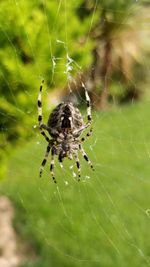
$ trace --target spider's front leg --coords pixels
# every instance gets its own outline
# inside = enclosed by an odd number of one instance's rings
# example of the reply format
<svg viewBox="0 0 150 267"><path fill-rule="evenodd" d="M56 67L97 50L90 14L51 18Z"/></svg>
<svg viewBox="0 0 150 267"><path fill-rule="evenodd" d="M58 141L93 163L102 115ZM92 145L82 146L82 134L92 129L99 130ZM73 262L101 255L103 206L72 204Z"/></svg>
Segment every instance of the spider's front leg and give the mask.
<svg viewBox="0 0 150 267"><path fill-rule="evenodd" d="M91 114L91 103L90 98L88 94L87 90L83 82L82 83L82 87L84 88L85 92L86 101L87 107L87 123L79 128L79 129L74 131L73 134L76 135L80 135L82 132L83 131L87 128L91 126L92 117ZM88 137L90 136L92 132L92 127L86 135ZM81 140L81 141L85 141L85 138L84 138L82 139Z"/></svg>
<svg viewBox="0 0 150 267"><path fill-rule="evenodd" d="M87 120L88 120L86 125L88 125L88 128L91 124L92 119L91 110L91 103L90 98L88 94L87 90L84 83L82 81L82 87L84 88L85 92L86 101L87 107ZM86 135L86 137L87 137L91 136L92 132L92 127ZM84 142L86 138L82 138L81 141Z"/></svg>
<svg viewBox="0 0 150 267"><path fill-rule="evenodd" d="M84 88L85 92L86 101L87 107L87 116L88 124L91 124L92 117L91 114L91 103L90 98L88 94L87 90L84 83L82 81L82 87Z"/></svg>
<svg viewBox="0 0 150 267"><path fill-rule="evenodd" d="M89 124L87 124L82 126L76 130L73 131L73 135L75 136L79 136L82 132L83 131L91 125Z"/></svg>
<svg viewBox="0 0 150 267"><path fill-rule="evenodd" d="M43 121L42 110L42 92L44 81L43 79L40 86L40 89L38 97L38 120L40 132L44 137L48 143L49 141L50 143L50 139L49 138L46 134L42 129L45 129L47 127L44 123L43 125L42 119Z"/></svg>

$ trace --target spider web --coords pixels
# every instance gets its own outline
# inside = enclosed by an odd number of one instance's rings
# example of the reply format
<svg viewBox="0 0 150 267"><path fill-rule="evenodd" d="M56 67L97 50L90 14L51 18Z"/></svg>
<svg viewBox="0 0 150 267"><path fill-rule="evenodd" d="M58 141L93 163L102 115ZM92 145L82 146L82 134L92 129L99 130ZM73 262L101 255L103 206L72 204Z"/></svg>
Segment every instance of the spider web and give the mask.
<svg viewBox="0 0 150 267"><path fill-rule="evenodd" d="M19 152L11 156L10 164L6 181L4 181L5 194L12 198L19 210L24 212L24 219L33 239L44 244L43 260L37 258L34 265L32 265L33 260L27 262L25 266L82 266L124 266L150 266L150 242L148 234L150 214L150 206L149 191L150 187L149 176L150 170L149 165L150 151L149 132L145 130L145 124L148 120L144 117L142 105L133 103L128 109L122 106L105 112L92 111L93 121L93 134L83 145L95 168L94 174L80 155L82 174L82 179L80 183L76 183L76 167L73 161L65 160L63 170L60 167L57 161L55 161L55 171L58 184L56 185L49 181L50 175L48 166L45 167L43 178L38 179L38 171L46 149L46 144L37 130L37 113L35 117L35 123L30 130L26 124L25 129L34 133L34 140L22 148L18 148ZM69 22L67 16L67 1L59 0L52 28L48 25L48 16L46 8L46 1L43 1L45 18L45 28L48 38L48 42L51 58L47 59L53 64L50 84L55 83L55 75L60 71L59 66L64 63L64 59L56 58L52 47L56 45L63 46L66 54L65 74L67 83L73 78L72 71L81 72L82 68L70 55L70 46L75 45L68 43L68 33ZM54 44L51 40L51 33L55 32L58 16L64 16L65 40L60 39L58 32ZM37 72L31 74L33 79L40 81L44 74L37 64ZM88 43L90 31L92 27L98 1L95 1L93 13L89 26L89 32L86 39ZM18 112L25 112L18 105L11 85L9 83L9 89ZM17 51L10 37L4 30L3 34L8 39L17 61ZM30 48L32 56L36 58L34 50L29 37L28 31L25 31L26 40ZM37 94L31 95L29 91L21 88L33 101L33 106L37 101ZM24 15L18 0L12 2L17 11ZM43 106L48 94L48 89L44 88L43 93ZM78 98L82 101L86 101L78 91ZM38 260L44 261L44 265L39 265ZM62 14L62 5L65 6L65 13ZM86 121L86 114L83 110L84 121ZM30 116L30 109L25 115ZM43 113L43 121L47 119ZM150 105L148 99L145 105ZM8 129L3 128L5 134ZM18 73L21 68L18 64ZM7 77L3 79L8 83ZM19 226L23 222L17 222ZM24 169L19 167L24 165ZM24 180L22 186L22 176ZM43 251L40 246L39 251Z"/></svg>

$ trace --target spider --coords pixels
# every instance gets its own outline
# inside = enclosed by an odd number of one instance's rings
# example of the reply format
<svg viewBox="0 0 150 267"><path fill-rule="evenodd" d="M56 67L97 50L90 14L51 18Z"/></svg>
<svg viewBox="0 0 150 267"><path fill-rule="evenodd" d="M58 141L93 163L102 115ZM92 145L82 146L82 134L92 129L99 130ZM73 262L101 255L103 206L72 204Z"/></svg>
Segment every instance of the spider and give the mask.
<svg viewBox="0 0 150 267"><path fill-rule="evenodd" d="M40 177L41 177L45 165L50 151L51 149L51 156L50 171L54 182L57 183L54 174L54 156L57 155L59 163L63 167L62 163L64 158L67 157L71 160L74 158L76 161L76 165L78 169L78 182L80 179L81 173L80 168L80 164L78 156L78 150L80 150L84 158L88 163L93 170L94 170L93 166L91 162L85 152L83 148L81 143L87 139L83 137L81 139L79 138L82 132L87 128L91 126L91 105L89 96L84 84L82 83L83 89L84 87L87 106L87 122L88 123L84 124L82 116L78 108L74 107L73 103L68 101L60 103L52 112L49 116L47 125L43 124L42 109L42 92L44 80L42 80L38 97L38 120L40 132L48 143L45 155L40 168ZM85 135L88 137L92 134L92 127L89 132ZM48 132L52 139L50 139L45 132L45 130Z"/></svg>

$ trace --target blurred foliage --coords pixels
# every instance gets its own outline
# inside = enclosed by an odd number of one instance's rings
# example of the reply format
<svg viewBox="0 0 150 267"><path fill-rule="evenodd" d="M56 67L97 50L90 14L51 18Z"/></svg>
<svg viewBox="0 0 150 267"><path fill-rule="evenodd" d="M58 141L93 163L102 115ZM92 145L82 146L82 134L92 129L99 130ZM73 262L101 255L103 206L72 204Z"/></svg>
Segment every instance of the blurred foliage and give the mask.
<svg viewBox="0 0 150 267"><path fill-rule="evenodd" d="M99 109L105 108L109 98L121 102L126 102L140 98L146 81L146 76L148 76L148 72L145 67L148 61L146 58L148 55L149 47L147 50L148 40L148 34L147 23L149 20L149 10L147 4L140 1L140 5L136 0L135 2L131 1L97 1L96 12L95 9L95 2L83 0L81 5L81 9L78 9L78 14L81 20L83 20L94 12L95 12L95 17L90 34L90 37L94 40L93 57L93 63L91 67L91 74L89 79L93 101L96 107ZM114 91L114 87L116 83L115 94ZM82 8L86 12L81 12Z"/></svg>
<svg viewBox="0 0 150 267"><path fill-rule="evenodd" d="M69 76L80 69L75 62L84 67L90 64L90 54L91 46L90 42L83 45L81 39L89 27L88 22L83 24L75 14L75 8L80 1L73 1L70 3L59 3L56 1L38 1L20 0L13 1L8 0L0 2L0 54L1 58L0 85L0 97L1 105L0 109L1 119L1 135L5 136L5 142L0 145L4 146L9 141L17 140L21 137L26 138L32 135L31 126L37 122L36 110L37 96L41 80L44 77L48 88L61 87L65 85ZM72 61L73 70L66 67L69 60ZM69 27L65 25L69 23Z"/></svg>

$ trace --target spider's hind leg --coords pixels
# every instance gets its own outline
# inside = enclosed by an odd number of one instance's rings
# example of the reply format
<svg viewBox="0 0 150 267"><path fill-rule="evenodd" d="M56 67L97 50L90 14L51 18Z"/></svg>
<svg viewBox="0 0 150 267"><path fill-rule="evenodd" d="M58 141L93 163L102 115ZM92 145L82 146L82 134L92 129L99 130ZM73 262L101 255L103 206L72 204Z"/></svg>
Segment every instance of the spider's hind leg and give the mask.
<svg viewBox="0 0 150 267"><path fill-rule="evenodd" d="M77 152L74 156L76 160L76 165L78 169L78 181L80 181L81 173L80 163L79 160Z"/></svg>

